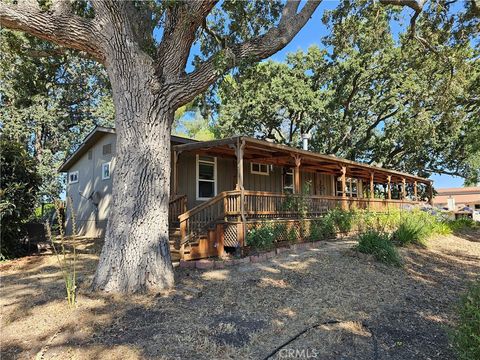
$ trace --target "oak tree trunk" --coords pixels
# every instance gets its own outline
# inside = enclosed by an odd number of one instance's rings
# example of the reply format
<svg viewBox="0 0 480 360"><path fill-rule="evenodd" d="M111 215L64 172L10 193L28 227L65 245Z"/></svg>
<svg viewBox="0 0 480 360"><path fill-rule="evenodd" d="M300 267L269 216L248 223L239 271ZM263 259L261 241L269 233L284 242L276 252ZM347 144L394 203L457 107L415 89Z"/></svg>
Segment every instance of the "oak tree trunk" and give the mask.
<svg viewBox="0 0 480 360"><path fill-rule="evenodd" d="M162 290L173 287L174 279L168 240L168 211L170 180L170 134L174 113L167 96L160 94L153 96L150 90L150 79L154 76L152 67L137 58L132 61L122 62L117 61L107 68L111 80L116 112L115 122L117 139L116 148L116 159L113 168L113 200L111 204L105 240L93 284L93 289L117 292L134 292Z"/></svg>

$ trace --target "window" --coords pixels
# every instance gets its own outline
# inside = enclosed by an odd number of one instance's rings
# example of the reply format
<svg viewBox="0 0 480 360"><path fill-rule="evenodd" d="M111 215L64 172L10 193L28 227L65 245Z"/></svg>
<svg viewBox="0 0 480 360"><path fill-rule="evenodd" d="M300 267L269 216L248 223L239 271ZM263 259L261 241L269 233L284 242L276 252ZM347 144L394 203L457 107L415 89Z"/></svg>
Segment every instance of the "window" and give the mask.
<svg viewBox="0 0 480 360"><path fill-rule="evenodd" d="M102 148L103 155L107 155L112 153L112 145L111 143L109 144L103 145L103 150Z"/></svg>
<svg viewBox="0 0 480 360"><path fill-rule="evenodd" d="M265 164L253 163L251 163L251 172L252 174L265 175L269 175L269 166Z"/></svg>
<svg viewBox="0 0 480 360"><path fill-rule="evenodd" d="M69 173L69 184L78 183L78 179L79 173L78 171L74 171Z"/></svg>
<svg viewBox="0 0 480 360"><path fill-rule="evenodd" d="M217 174L216 163L216 157L201 156L197 155L196 168L196 180L197 184L196 191L196 196L197 200L206 200L211 198L215 196L217 189L216 178Z"/></svg>
<svg viewBox="0 0 480 360"><path fill-rule="evenodd" d="M349 197L357 197L358 195L358 183L357 179L351 178L346 178L346 196ZM338 178L337 179L337 196L342 196L342 178L340 177Z"/></svg>
<svg viewBox="0 0 480 360"><path fill-rule="evenodd" d="M284 168L283 173L283 189L284 193L288 193L292 194L294 191L294 170L290 168Z"/></svg>
<svg viewBox="0 0 480 360"><path fill-rule="evenodd" d="M106 163L103 163L102 166L102 180L110 179L110 162Z"/></svg>

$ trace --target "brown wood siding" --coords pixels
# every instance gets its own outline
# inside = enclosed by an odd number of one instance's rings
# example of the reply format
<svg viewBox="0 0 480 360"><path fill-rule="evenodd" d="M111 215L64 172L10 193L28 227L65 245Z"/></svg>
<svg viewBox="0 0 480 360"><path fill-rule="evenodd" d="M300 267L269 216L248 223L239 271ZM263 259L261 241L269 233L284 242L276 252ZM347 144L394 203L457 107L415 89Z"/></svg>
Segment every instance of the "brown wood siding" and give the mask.
<svg viewBox="0 0 480 360"><path fill-rule="evenodd" d="M275 166L270 166L269 175L252 174L250 162L245 162L244 169L244 189L249 190L275 192L282 193L282 168Z"/></svg>

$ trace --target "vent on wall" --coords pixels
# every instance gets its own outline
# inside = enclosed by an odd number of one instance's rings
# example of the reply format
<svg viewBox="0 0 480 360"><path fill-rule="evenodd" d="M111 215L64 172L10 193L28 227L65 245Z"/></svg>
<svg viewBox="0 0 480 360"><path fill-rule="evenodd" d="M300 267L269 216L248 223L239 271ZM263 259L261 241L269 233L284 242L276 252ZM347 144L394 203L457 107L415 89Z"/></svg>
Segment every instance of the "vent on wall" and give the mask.
<svg viewBox="0 0 480 360"><path fill-rule="evenodd" d="M88 153L88 160L92 160L93 156L92 150L89 150Z"/></svg>
<svg viewBox="0 0 480 360"><path fill-rule="evenodd" d="M103 145L103 155L107 155L112 153L112 145L111 143L109 144Z"/></svg>

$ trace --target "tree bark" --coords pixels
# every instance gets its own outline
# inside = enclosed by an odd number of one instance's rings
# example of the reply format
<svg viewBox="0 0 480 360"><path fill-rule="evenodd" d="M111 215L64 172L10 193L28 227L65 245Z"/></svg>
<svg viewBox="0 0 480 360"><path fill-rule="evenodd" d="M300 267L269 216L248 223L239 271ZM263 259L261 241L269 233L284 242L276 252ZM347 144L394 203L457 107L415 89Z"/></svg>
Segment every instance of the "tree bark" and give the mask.
<svg viewBox="0 0 480 360"><path fill-rule="evenodd" d="M113 168L113 200L111 205L107 228L105 242L92 286L94 290L101 290L115 292L133 292L156 291L173 287L174 279L168 240L168 209L170 181L170 135L174 112L167 94L151 95L150 86L154 73L152 64L147 61L142 61L142 57L129 57L127 53L111 62L107 69L111 80L116 113L115 123L117 136L116 151L116 162Z"/></svg>

